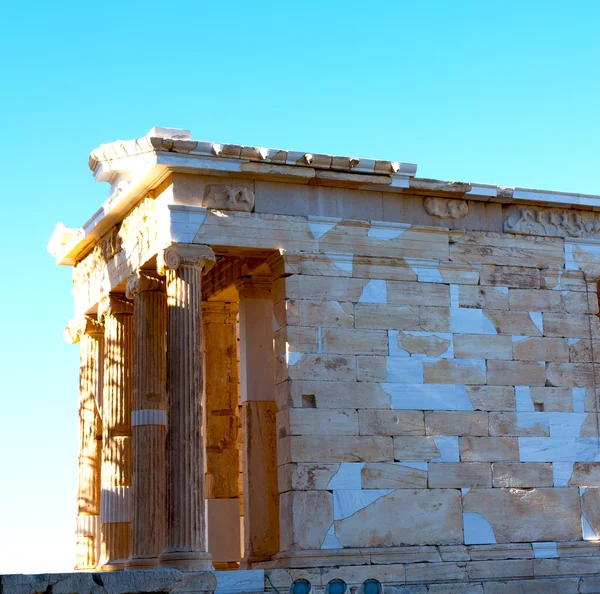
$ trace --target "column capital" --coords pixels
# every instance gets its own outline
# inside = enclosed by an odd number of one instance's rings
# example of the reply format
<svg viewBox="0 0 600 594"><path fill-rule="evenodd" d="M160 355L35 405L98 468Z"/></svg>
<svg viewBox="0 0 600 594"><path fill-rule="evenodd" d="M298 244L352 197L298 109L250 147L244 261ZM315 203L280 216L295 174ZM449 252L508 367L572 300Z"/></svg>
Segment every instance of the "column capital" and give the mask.
<svg viewBox="0 0 600 594"><path fill-rule="evenodd" d="M214 266L216 259L214 252L209 246L205 245L183 244L174 244L165 248L157 254L157 270L160 276L165 276L167 269L175 270L183 266L195 266L200 267L202 272L206 273Z"/></svg>
<svg viewBox="0 0 600 594"><path fill-rule="evenodd" d="M235 285L239 295L240 299L246 298L255 299L271 299L271 290L272 284L270 276L252 276L250 277L243 277L236 281Z"/></svg>
<svg viewBox="0 0 600 594"><path fill-rule="evenodd" d="M133 306L131 302L127 300L123 294L109 293L98 302L98 310L97 317L99 321L102 321L104 317L121 314L133 314Z"/></svg>
<svg viewBox="0 0 600 594"><path fill-rule="evenodd" d="M239 304L234 302L214 301L202 301L202 311L203 321L206 323L213 323L228 324L235 323L238 311L239 311Z"/></svg>
<svg viewBox="0 0 600 594"><path fill-rule="evenodd" d="M104 335L104 328L103 324L93 317L85 315L69 321L63 333L64 340L71 344L77 344L80 340L82 335Z"/></svg>
<svg viewBox="0 0 600 594"><path fill-rule="evenodd" d="M128 278L126 285L126 290L125 295L127 299L133 299L136 294L147 291L165 291L165 284L162 279L147 275L139 271L138 271Z"/></svg>

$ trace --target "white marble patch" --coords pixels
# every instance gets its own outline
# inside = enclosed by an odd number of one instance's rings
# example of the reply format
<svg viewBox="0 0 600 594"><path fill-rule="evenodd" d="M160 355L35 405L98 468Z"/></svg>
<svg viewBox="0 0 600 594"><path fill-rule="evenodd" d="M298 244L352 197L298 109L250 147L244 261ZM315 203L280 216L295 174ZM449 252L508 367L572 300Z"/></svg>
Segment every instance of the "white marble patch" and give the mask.
<svg viewBox="0 0 600 594"><path fill-rule="evenodd" d="M410 353L404 349L398 346L399 330L388 330L388 351L390 357L411 357Z"/></svg>
<svg viewBox="0 0 600 594"><path fill-rule="evenodd" d="M471 512L463 512L464 538L464 544L495 544L496 540L494 532L490 522L479 513Z"/></svg>
<svg viewBox="0 0 600 594"><path fill-rule="evenodd" d="M325 234L336 226L342 220L341 218L323 217L318 217L308 216L308 222L309 228L314 237L318 240Z"/></svg>
<svg viewBox="0 0 600 594"><path fill-rule="evenodd" d="M529 315L532 321L539 331L542 336L543 334L543 324L542 313L540 312L529 312Z"/></svg>
<svg viewBox="0 0 600 594"><path fill-rule="evenodd" d="M584 514L582 514L581 519L583 539L585 541L598 541L598 536L595 532Z"/></svg>
<svg viewBox="0 0 600 594"><path fill-rule="evenodd" d="M245 594L256 593L260 593L264 592L264 570L258 570L254 569L252 570L218 571L214 571L217 583L215 594L238 594L242 592Z"/></svg>
<svg viewBox="0 0 600 594"><path fill-rule="evenodd" d="M365 465L365 463L351 462L342 462L339 469L336 473L330 480L327 486L327 490L341 489L352 490L361 489L361 473L362 469Z"/></svg>
<svg viewBox="0 0 600 594"><path fill-rule="evenodd" d="M581 338L568 338L568 345L571 346L581 341Z"/></svg>
<svg viewBox="0 0 600 594"><path fill-rule="evenodd" d="M581 268L575 261L574 256L574 246L593 257L600 258L600 241L585 242L580 240L570 240L572 241L565 240L565 268L568 270L577 270Z"/></svg>
<svg viewBox="0 0 600 594"><path fill-rule="evenodd" d="M552 466L553 472L553 487L567 487L570 485L568 483L572 475L573 470L574 462L553 462Z"/></svg>
<svg viewBox="0 0 600 594"><path fill-rule="evenodd" d="M534 555L534 558L558 558L559 556L556 542L533 542L532 547Z"/></svg>
<svg viewBox="0 0 600 594"><path fill-rule="evenodd" d="M405 231L411 227L411 225L402 223L392 223L376 221L372 221L371 226L368 232L367 237L371 239L388 241L400 237Z"/></svg>
<svg viewBox="0 0 600 594"><path fill-rule="evenodd" d="M600 460L600 456L597 438L551 437L518 437L519 443L520 461L525 462L592 462Z"/></svg>
<svg viewBox="0 0 600 594"><path fill-rule="evenodd" d="M532 337L526 336L513 336L511 337L512 343L516 343L530 338Z"/></svg>
<svg viewBox="0 0 600 594"><path fill-rule="evenodd" d="M450 284L450 304L451 308L459 308L460 304L459 297L459 285L457 284Z"/></svg>
<svg viewBox="0 0 600 594"><path fill-rule="evenodd" d="M578 270L579 266L575 263L573 253L573 244L569 242L565 242L564 246L565 254L565 270Z"/></svg>
<svg viewBox="0 0 600 594"><path fill-rule="evenodd" d="M534 412L534 405L531 397L530 386L515 386L516 404L516 410L520 412Z"/></svg>
<svg viewBox="0 0 600 594"><path fill-rule="evenodd" d="M386 357L386 370L387 368L386 380L388 383L419 384L423 383L423 359L408 357Z"/></svg>
<svg viewBox="0 0 600 594"><path fill-rule="evenodd" d="M293 366L297 364L301 360L304 355L304 353L289 351L289 344L286 343L286 352L285 359L288 366Z"/></svg>
<svg viewBox="0 0 600 594"><path fill-rule="evenodd" d="M148 409L139 409L137 410L133 410L131 414L131 423L132 427L138 426L155 425L166 425L167 421L166 410Z"/></svg>
<svg viewBox="0 0 600 594"><path fill-rule="evenodd" d="M333 522L332 524L325 536L325 537L321 546L321 549L339 549L343 548L340 543L335 533L335 525Z"/></svg>
<svg viewBox="0 0 600 594"><path fill-rule="evenodd" d="M472 334L497 334L497 330L491 321L485 315L481 309L467 308L450 308L450 315L451 329L453 333Z"/></svg>
<svg viewBox="0 0 600 594"><path fill-rule="evenodd" d="M102 523L121 522L130 522L130 487L126 486L115 486L113 487L101 487L101 504L100 517Z"/></svg>
<svg viewBox="0 0 600 594"><path fill-rule="evenodd" d="M581 514L581 522L582 528L583 540L594 541L599 540L598 536L595 531L591 526L589 521L583 512ZM579 487L579 491L580 503L582 497L585 493L587 491L587 487Z"/></svg>
<svg viewBox="0 0 600 594"><path fill-rule="evenodd" d="M459 440L458 436L436 436L433 438L440 453L439 457L431 459L431 462L460 462L459 445Z"/></svg>
<svg viewBox="0 0 600 594"><path fill-rule="evenodd" d="M382 389L391 397L392 409L417 410L473 410L472 404L468 396L464 385L444 384L416 384L380 383Z"/></svg>
<svg viewBox="0 0 600 594"><path fill-rule="evenodd" d="M326 257L338 268L343 271L347 273L351 276L353 268L353 254L333 252L325 252Z"/></svg>
<svg viewBox="0 0 600 594"><path fill-rule="evenodd" d="M359 303L387 304L387 286L385 280L371 279L363 288L362 294L359 298Z"/></svg>
<svg viewBox="0 0 600 594"><path fill-rule="evenodd" d="M81 516L77 515L76 518L76 528L75 532L77 536L95 536L100 534L100 515L85 516Z"/></svg>
<svg viewBox="0 0 600 594"><path fill-rule="evenodd" d="M497 286L499 287L494 287L495 290L505 295L508 295L509 291L508 287L507 287Z"/></svg>
<svg viewBox="0 0 600 594"><path fill-rule="evenodd" d="M580 437L581 428L587 417L587 413L546 412L517 412L517 425L521 428L532 428L538 423L549 427L550 437Z"/></svg>
<svg viewBox="0 0 600 594"><path fill-rule="evenodd" d="M461 495L464 496L472 489L470 488L461 488Z"/></svg>
<svg viewBox="0 0 600 594"><path fill-rule="evenodd" d="M397 466L406 467L427 471L428 469L428 463L421 461L403 461L401 462L393 462L392 464Z"/></svg>
<svg viewBox="0 0 600 594"><path fill-rule="evenodd" d="M333 497L334 520L340 520L348 517L371 504L378 499L392 492L394 489L374 490L333 490Z"/></svg>
<svg viewBox="0 0 600 594"><path fill-rule="evenodd" d="M575 413L583 413L585 409L586 388L572 388L573 408Z"/></svg>
<svg viewBox="0 0 600 594"><path fill-rule="evenodd" d="M204 221L206 214L206 209L195 207L186 207L182 205L169 205L170 225L170 236L172 241L180 243L192 243L200 228Z"/></svg>
<svg viewBox="0 0 600 594"><path fill-rule="evenodd" d="M420 282L427 282L442 283L443 281L442 277L439 271L439 261L430 259L421 259L405 258L405 261L417 275L417 280Z"/></svg>

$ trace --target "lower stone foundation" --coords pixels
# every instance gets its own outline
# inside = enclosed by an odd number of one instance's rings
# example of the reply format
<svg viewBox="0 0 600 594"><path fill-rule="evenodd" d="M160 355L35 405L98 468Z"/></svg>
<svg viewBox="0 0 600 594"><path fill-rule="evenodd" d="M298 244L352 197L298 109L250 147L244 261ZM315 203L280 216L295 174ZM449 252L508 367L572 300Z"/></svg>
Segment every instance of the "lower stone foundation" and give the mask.
<svg viewBox="0 0 600 594"><path fill-rule="evenodd" d="M293 581L300 578L308 579L314 588L314 594L324 594L327 583L336 578L344 580L349 585L348 594L358 594L365 579L374 578L382 582L386 594L600 594L600 557L573 557L561 559L516 559L375 565L354 565L322 568L189 572L166 569L93 573L87 572L30 575L18 574L0 576L0 594L137 594L159 592L178 594L287 594Z"/></svg>

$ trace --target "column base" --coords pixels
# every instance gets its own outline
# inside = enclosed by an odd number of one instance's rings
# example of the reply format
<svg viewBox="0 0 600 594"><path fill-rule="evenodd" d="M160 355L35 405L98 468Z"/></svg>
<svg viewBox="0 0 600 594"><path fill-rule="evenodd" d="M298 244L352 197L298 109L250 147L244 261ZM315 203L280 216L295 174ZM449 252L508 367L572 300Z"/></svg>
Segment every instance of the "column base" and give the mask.
<svg viewBox="0 0 600 594"><path fill-rule="evenodd" d="M96 571L103 572L117 571L121 571L126 569L126 559L116 559L105 563L101 563L96 567Z"/></svg>
<svg viewBox="0 0 600 594"><path fill-rule="evenodd" d="M241 559L240 564L240 568L245 570L252 569L254 564L261 563L266 563L272 561L272 556L253 556L249 557L245 557Z"/></svg>
<svg viewBox="0 0 600 594"><path fill-rule="evenodd" d="M212 555L204 551L164 551L159 558L159 567L164 568L170 568L182 570L206 570L211 571L214 569L212 563Z"/></svg>
<svg viewBox="0 0 600 594"><path fill-rule="evenodd" d="M125 564L125 569L148 569L157 568L159 564L159 560L158 557L130 557Z"/></svg>

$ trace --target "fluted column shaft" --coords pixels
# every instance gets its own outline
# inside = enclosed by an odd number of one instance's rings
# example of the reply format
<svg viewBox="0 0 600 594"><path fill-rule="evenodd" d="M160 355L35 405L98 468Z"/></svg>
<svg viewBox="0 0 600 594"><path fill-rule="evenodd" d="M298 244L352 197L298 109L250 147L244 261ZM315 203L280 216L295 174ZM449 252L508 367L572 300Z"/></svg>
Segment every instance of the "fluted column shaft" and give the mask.
<svg viewBox="0 0 600 594"><path fill-rule="evenodd" d="M131 485L131 412L132 390L133 334L132 304L118 296L110 295L108 299L99 306L99 317L104 319L105 329L104 385L103 394L103 439L102 462L101 523L102 551L99 565L102 570L114 570L123 568L130 551L129 489Z"/></svg>
<svg viewBox="0 0 600 594"><path fill-rule="evenodd" d="M201 271L215 259L211 249L202 246L173 246L166 249L159 260L159 269L166 274L167 298L167 370L168 415L166 457L167 480L166 545L160 559L161 565L183 569L212 569L211 557L206 548L204 488L204 459L202 433L202 394L203 382L201 298Z"/></svg>
<svg viewBox="0 0 600 594"><path fill-rule="evenodd" d="M94 569L99 559L99 546L100 536L99 532L102 438L102 421L97 403L101 398L103 367L103 326L90 318L86 318L79 323L75 329L71 326L65 333L65 338L72 343L80 340L80 369L79 414L80 423L78 473L78 509L76 533L76 557L75 570Z"/></svg>
<svg viewBox="0 0 600 594"><path fill-rule="evenodd" d="M132 439L131 540L131 555L127 563L127 568L146 568L158 565L158 558L164 547L165 483L166 385L166 295L163 281L137 273L127 284L127 296L134 299L134 362L133 387Z"/></svg>

